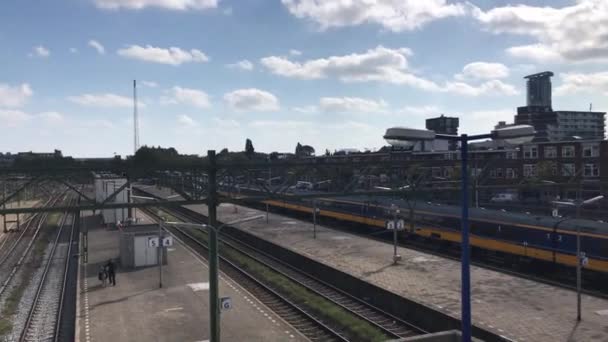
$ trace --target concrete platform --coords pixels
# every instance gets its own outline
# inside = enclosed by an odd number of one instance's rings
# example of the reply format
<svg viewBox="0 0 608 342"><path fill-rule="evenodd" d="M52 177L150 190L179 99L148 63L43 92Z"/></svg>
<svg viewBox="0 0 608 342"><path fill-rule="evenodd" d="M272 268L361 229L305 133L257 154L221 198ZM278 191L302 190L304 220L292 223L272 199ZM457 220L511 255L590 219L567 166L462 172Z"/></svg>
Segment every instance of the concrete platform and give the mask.
<svg viewBox="0 0 608 342"><path fill-rule="evenodd" d="M208 333L208 269L204 261L197 257L185 247L178 243L168 250L169 265L163 267L163 288L159 288L159 275L157 266L134 270L123 270L118 266L115 287L102 287L97 275L100 266L110 258L118 260L118 247L119 235L118 231L109 231L102 228L89 229L89 263L80 267L77 327L77 339L82 342L97 341L111 342L130 341L205 341L209 338ZM237 284L223 276L220 282L220 296L231 296L234 308L221 314L221 329L222 341L308 341L306 339Z"/></svg>
<svg viewBox="0 0 608 342"><path fill-rule="evenodd" d="M239 228L357 277L400 295L428 305L460 319L460 262L400 247L397 252L404 258L399 265L392 265L392 244L372 240L317 225L317 238L313 239L313 224L273 214L269 214L269 224L262 220L239 224ZM474 324L515 341L549 342L574 341L608 341L608 300L582 295L582 322L576 323L576 292L473 266L471 270L472 288L472 314ZM218 221L227 222L241 217L266 213L254 209L239 207L236 214L232 204L222 204L218 209ZM189 206L205 214L208 209L203 205ZM167 197L168 191L161 192L153 187L146 191L154 191Z"/></svg>

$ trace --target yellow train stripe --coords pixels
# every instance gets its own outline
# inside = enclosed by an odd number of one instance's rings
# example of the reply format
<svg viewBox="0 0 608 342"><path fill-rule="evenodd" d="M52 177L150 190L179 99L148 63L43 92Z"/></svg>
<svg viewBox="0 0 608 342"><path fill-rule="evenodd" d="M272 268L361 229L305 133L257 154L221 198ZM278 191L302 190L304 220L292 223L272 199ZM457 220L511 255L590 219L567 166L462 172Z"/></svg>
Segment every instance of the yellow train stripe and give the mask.
<svg viewBox="0 0 608 342"><path fill-rule="evenodd" d="M553 252L539 248L525 246L513 243L479 236L470 234L470 241L471 245L484 249L496 251L538 259L551 262L553 261ZM371 226L384 228L385 220L343 213L327 210L319 210L320 215L346 221L355 222ZM435 228L418 226L416 229L416 234L422 236L432 238L433 234L439 235L441 240L446 240L455 243L461 243L461 234L458 232L453 232ZM312 209L307 206L289 203L274 200L262 201L270 205L312 214ZM576 266L576 256L557 252L555 255L555 261L560 264L570 266ZM585 268L597 271L608 272L608 261L595 259L589 259L589 263Z"/></svg>
<svg viewBox="0 0 608 342"><path fill-rule="evenodd" d="M475 221L489 223L514 226L523 228L527 228L546 231L553 232L553 228L549 228L540 226L508 222L476 218ZM344 203L348 204L361 205L361 202L349 201L343 200L329 199L325 198L324 200L331 201L338 203ZM605 235L596 234L592 233L581 232L579 235L584 236L607 239ZM416 210L415 209L416 213L429 215L435 216L438 214L436 212L432 212L421 210ZM557 229L555 232L563 234L571 234L574 232L570 231L561 229ZM459 219L461 217L457 215L445 214L441 214L442 216ZM376 205L371 205L371 206L384 209L389 211L390 208L386 206Z"/></svg>

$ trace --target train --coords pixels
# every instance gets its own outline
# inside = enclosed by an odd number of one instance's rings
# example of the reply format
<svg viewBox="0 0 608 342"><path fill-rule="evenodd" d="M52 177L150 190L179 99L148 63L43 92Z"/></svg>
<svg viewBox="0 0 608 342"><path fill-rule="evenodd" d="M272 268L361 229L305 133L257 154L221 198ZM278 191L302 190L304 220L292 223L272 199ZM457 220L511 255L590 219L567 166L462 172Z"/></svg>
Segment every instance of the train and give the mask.
<svg viewBox="0 0 608 342"><path fill-rule="evenodd" d="M571 268L577 265L576 251L577 229L580 233L582 262L586 273L590 271L600 273L604 277L608 276L608 224L604 222L581 219L524 214L479 208L470 208L469 213L470 243L474 253L479 252L499 256L504 259L515 258L537 261ZM400 210L399 216L406 221L404 232L399 233L410 239L421 239L438 244L459 245L461 240L461 210L459 206L417 202L408 203L404 200L381 197L372 199L360 195L344 198L318 198L314 200L314 206L317 210L317 217L323 217L377 229L385 229L386 222L392 215L393 204ZM270 200L261 201L271 207L298 213L313 213L313 200ZM410 216L410 208L413 212L414 224L412 230L408 220Z"/></svg>

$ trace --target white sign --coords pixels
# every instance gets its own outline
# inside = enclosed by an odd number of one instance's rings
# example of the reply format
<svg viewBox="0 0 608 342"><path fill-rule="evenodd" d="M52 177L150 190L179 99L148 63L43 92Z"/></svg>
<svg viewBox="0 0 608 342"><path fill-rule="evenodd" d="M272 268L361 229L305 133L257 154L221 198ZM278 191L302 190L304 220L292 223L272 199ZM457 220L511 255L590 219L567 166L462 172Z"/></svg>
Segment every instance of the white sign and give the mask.
<svg viewBox="0 0 608 342"><path fill-rule="evenodd" d="M168 247L173 246L173 240L172 236L166 236L168 237L164 237L162 243L163 241L163 247Z"/></svg>
<svg viewBox="0 0 608 342"><path fill-rule="evenodd" d="M385 226L387 230L394 230L395 228L395 221L389 220L390 221L386 221Z"/></svg>
<svg viewBox="0 0 608 342"><path fill-rule="evenodd" d="M232 307L232 302L230 297L221 297L220 300L220 309L223 310L230 310Z"/></svg>
<svg viewBox="0 0 608 342"><path fill-rule="evenodd" d="M581 265L583 266L587 266L588 264L588 257L583 257L581 260Z"/></svg>
<svg viewBox="0 0 608 342"><path fill-rule="evenodd" d="M396 229L399 230L403 230L405 228L405 224L404 220L401 219L401 220L396 221Z"/></svg>
<svg viewBox="0 0 608 342"><path fill-rule="evenodd" d="M559 214L558 209L553 209L552 212L552 216L554 217L558 217Z"/></svg>
<svg viewBox="0 0 608 342"><path fill-rule="evenodd" d="M155 248L159 247L159 238L157 237L149 237L148 240L148 246L151 247Z"/></svg>

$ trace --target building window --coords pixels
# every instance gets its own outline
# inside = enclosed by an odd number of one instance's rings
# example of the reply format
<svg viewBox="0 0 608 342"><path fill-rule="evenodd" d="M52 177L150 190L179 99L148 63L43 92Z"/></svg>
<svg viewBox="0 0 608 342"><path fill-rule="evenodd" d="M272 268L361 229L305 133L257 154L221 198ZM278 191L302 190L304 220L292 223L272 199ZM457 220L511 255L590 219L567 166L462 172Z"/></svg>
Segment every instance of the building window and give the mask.
<svg viewBox="0 0 608 342"><path fill-rule="evenodd" d="M569 177L570 177L575 175L575 164L571 163L566 163L562 164L562 176Z"/></svg>
<svg viewBox="0 0 608 342"><path fill-rule="evenodd" d="M599 155L599 145L597 144L584 144L583 147L583 157L598 157Z"/></svg>
<svg viewBox="0 0 608 342"><path fill-rule="evenodd" d="M509 168L507 168L506 171L506 178L509 179L516 179L517 177L517 169Z"/></svg>
<svg viewBox="0 0 608 342"><path fill-rule="evenodd" d="M562 146L562 157L574 157L575 155L575 150L574 146L569 145L567 146Z"/></svg>
<svg viewBox="0 0 608 342"><path fill-rule="evenodd" d="M496 177L499 178L503 178L504 176L503 169L501 168L497 168L496 171Z"/></svg>
<svg viewBox="0 0 608 342"><path fill-rule="evenodd" d="M437 178L441 178L442 176L442 169L439 167L432 167L431 172L432 170L432 177Z"/></svg>
<svg viewBox="0 0 608 342"><path fill-rule="evenodd" d="M548 159L551 158L556 158L557 156L557 148L554 146L547 146L545 147L544 148L544 157Z"/></svg>
<svg viewBox="0 0 608 342"><path fill-rule="evenodd" d="M518 159L518 152L516 151L507 151L506 154L506 159Z"/></svg>
<svg viewBox="0 0 608 342"><path fill-rule="evenodd" d="M524 159L537 159L538 157L538 146L534 145L530 145L532 146L524 146L523 155L524 155Z"/></svg>
<svg viewBox="0 0 608 342"><path fill-rule="evenodd" d="M599 168L597 164L588 163L590 164L584 164L584 176L587 177L599 177Z"/></svg>
<svg viewBox="0 0 608 342"><path fill-rule="evenodd" d="M496 178L497 176L496 169L491 169L489 172L490 179L491 178Z"/></svg>
<svg viewBox="0 0 608 342"><path fill-rule="evenodd" d="M453 172L453 168L451 167L447 167L443 168L443 177L448 179L452 178Z"/></svg>
<svg viewBox="0 0 608 342"><path fill-rule="evenodd" d="M524 164L523 167L523 176L527 178L531 178L536 176L536 165L534 164Z"/></svg>

